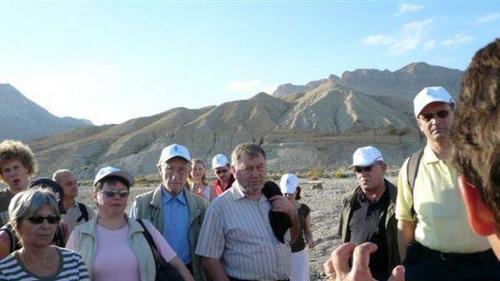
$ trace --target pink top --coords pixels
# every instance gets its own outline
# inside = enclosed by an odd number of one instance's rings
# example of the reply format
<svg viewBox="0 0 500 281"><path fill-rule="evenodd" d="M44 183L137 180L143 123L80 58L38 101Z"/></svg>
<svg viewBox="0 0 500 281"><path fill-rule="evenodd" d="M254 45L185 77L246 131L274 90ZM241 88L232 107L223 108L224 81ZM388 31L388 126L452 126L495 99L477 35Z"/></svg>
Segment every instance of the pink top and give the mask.
<svg viewBox="0 0 500 281"><path fill-rule="evenodd" d="M128 242L129 233L130 229L128 224L117 230L110 230L103 227L98 224L96 236L97 244L93 267L93 272L89 272L93 281L113 281L117 280L126 281L140 281L139 265L136 257ZM155 227L151 223L144 221L145 224L163 258L169 263L176 255L174 251ZM76 244L74 231L67 242L66 247L70 249L75 249Z"/></svg>

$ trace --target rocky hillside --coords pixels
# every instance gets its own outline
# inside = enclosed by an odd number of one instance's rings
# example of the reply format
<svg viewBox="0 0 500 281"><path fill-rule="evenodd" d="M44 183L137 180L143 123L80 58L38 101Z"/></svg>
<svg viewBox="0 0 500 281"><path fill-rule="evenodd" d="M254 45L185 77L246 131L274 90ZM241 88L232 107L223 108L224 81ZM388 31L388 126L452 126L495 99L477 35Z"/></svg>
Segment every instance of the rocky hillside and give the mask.
<svg viewBox="0 0 500 281"><path fill-rule="evenodd" d="M312 91L326 83L333 83L371 95L380 96L393 96L411 100L420 90L427 86L444 86L454 97L458 96L460 89L460 80L463 72L459 70L430 65L425 63L412 63L396 71L392 72L388 70L366 69L360 69L353 71L347 71L342 74L340 78L332 74L328 78L311 82L305 85L299 85L285 84L278 87L272 96L282 97L304 92Z"/></svg>
<svg viewBox="0 0 500 281"><path fill-rule="evenodd" d="M326 79L311 82L304 86L284 86L272 95L260 93L247 100L233 101L214 106L197 109L176 108L157 115L130 120L122 124L78 129L61 135L35 141L31 143L39 159L41 175L48 175L58 168L71 168L85 178L91 178L99 168L105 165L118 165L137 175L154 174L161 149L174 142L185 145L191 150L193 156L209 161L216 153L230 154L235 145L244 142L261 143L268 153L269 169L277 171L294 171L315 168L346 168L351 161L352 153L358 146L375 145L381 149L387 162L394 166L400 166L405 157L422 144L414 120L410 95L421 85L443 84L456 94L460 90L447 85L459 85L460 72L443 68L443 73L453 73L457 75L439 75L439 68L420 63L410 65L391 74L386 71L370 70L357 70L338 77L332 76ZM430 83L436 77L442 77L446 83ZM382 90L383 85L388 86L387 90ZM434 75L426 75L434 71ZM351 83L351 87L343 85ZM391 78L383 79L384 75Z"/></svg>
<svg viewBox="0 0 500 281"><path fill-rule="evenodd" d="M77 119L69 117L60 118L53 115L49 112L35 103L23 96L19 91L9 84L0 84L0 140L9 138L14 139L28 140L58 134L73 129L92 125L91 121Z"/></svg>

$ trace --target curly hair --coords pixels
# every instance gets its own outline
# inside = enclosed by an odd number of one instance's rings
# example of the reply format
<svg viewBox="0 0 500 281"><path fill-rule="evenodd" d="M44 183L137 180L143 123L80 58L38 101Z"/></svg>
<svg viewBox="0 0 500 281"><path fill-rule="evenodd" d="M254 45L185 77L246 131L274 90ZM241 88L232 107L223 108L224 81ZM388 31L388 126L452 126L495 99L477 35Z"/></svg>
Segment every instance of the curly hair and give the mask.
<svg viewBox="0 0 500 281"><path fill-rule="evenodd" d="M36 172L36 167L35 158L33 153L29 146L19 141L9 140L5 140L0 143L0 167L6 162L12 160L19 160L23 166L27 169L30 176ZM0 176L2 172L0 168Z"/></svg>
<svg viewBox="0 0 500 281"><path fill-rule="evenodd" d="M485 204L491 209L497 223L497 228L500 232L500 107L500 39L497 39L478 51L474 56L462 79L462 90L455 114L455 118L451 136L454 143L454 149L452 155L454 163L460 174L465 176L469 182L477 187Z"/></svg>

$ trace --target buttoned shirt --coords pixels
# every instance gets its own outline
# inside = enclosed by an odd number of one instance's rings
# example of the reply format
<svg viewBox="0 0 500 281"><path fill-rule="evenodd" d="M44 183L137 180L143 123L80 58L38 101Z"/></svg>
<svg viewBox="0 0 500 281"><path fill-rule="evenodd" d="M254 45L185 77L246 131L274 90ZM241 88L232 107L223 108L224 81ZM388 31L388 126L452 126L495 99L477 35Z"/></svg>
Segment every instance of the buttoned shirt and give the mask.
<svg viewBox="0 0 500 281"><path fill-rule="evenodd" d="M184 188L177 196L173 196L162 187L163 223L164 226L163 231L163 235L168 242L185 264L191 263L189 236L189 209L184 192ZM197 245L193 245L194 248Z"/></svg>
<svg viewBox="0 0 500 281"><path fill-rule="evenodd" d="M404 163L400 171L398 179L398 195L396 207L396 219L411 221L415 220L411 214L411 208L413 204L416 214L416 220L415 239L424 246L441 252L462 253L468 253L488 250L490 246L486 238L479 236L472 231L468 223L465 207L461 197L458 185L457 172L450 162L441 160L435 155L430 146L426 146L419 165L413 191L409 188L407 170L408 158Z"/></svg>
<svg viewBox="0 0 500 281"><path fill-rule="evenodd" d="M236 181L230 189L212 201L206 213L195 254L221 260L227 275L237 279L252 280L276 280L289 278L291 258L291 249L289 245L290 237L290 230L285 235L285 244L279 242L273 233L268 215L272 205L263 194L258 200L249 199L241 190L241 188Z"/></svg>
<svg viewBox="0 0 500 281"><path fill-rule="evenodd" d="M63 215L63 221L68 227L68 232L71 233L74 228L78 225L86 222L86 220L82 218L80 221L76 221L82 216L82 213L79 206L77 201L75 201L73 205L69 207L66 211L66 214ZM88 218L89 220L93 218L95 214L94 210L85 205L86 210L87 208Z"/></svg>

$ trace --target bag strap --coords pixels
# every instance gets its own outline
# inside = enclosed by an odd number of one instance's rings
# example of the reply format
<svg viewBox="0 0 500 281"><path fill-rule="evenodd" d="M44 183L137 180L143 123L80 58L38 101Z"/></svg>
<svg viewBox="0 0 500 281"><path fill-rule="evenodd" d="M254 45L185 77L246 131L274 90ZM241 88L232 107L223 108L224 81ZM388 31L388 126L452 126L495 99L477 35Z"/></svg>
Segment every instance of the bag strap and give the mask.
<svg viewBox="0 0 500 281"><path fill-rule="evenodd" d="M9 222L2 227L1 226L0 231L3 231L8 235L9 239L9 253L11 253L15 251L16 250L17 242L18 242L16 237L13 232L14 231L13 227Z"/></svg>
<svg viewBox="0 0 500 281"><path fill-rule="evenodd" d="M143 234L150 247L154 257L155 263L157 269L160 267L161 263L162 256L160 254L152 237L144 223L141 219L137 219L137 222L139 222L143 228L144 229Z"/></svg>
<svg viewBox="0 0 500 281"><path fill-rule="evenodd" d="M408 162L407 169L407 176L408 184L411 190L413 198L414 198L414 189L416 179L418 172L420 161L422 157L424 149L422 148L410 155ZM411 213L412 217L416 217L416 212L414 208L414 203L411 205Z"/></svg>
<svg viewBox="0 0 500 281"><path fill-rule="evenodd" d="M81 216L75 221L80 222L83 218L83 220L88 221L89 219L89 215L86 207L83 203L77 202L78 205L81 213Z"/></svg>

